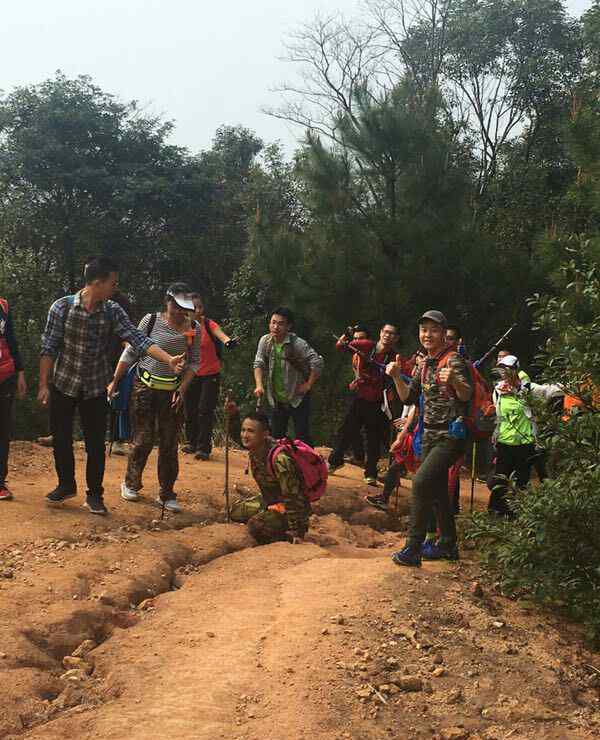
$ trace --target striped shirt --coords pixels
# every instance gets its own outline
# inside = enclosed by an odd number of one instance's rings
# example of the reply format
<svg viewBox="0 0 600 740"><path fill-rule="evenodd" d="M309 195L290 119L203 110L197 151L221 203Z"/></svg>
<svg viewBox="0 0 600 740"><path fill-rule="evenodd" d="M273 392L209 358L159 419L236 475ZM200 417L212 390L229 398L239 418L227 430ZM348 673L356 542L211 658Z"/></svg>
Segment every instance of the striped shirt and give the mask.
<svg viewBox="0 0 600 740"><path fill-rule="evenodd" d="M192 345L188 348L186 336L172 328L159 314L156 318L150 337L152 342L172 356L187 353L187 360L185 370L191 370L196 373L200 364L200 343L199 332L195 333ZM168 365L146 355L139 362L139 367L154 375L165 377L175 377L172 368ZM121 355L120 360L130 366L139 359L139 355L132 346L128 346ZM151 318L154 314L146 314L139 323L139 331L146 335Z"/></svg>
<svg viewBox="0 0 600 740"><path fill-rule="evenodd" d="M58 391L67 396L76 398L81 395L85 399L94 398L105 395L107 386L113 374L109 349L112 336L116 335L133 345L140 354L144 354L153 343L135 327L121 307L111 300L102 301L89 313L82 303L80 290L74 297L66 296L55 301L50 308L42 341L41 355L54 358L53 384Z"/></svg>

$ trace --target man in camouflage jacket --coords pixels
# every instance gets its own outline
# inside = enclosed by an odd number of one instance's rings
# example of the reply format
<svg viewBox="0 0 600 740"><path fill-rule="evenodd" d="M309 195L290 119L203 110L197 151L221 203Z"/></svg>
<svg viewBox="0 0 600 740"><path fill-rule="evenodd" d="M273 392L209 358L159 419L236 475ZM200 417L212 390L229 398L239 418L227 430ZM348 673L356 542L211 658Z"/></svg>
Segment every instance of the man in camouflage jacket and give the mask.
<svg viewBox="0 0 600 740"><path fill-rule="evenodd" d="M267 416L259 413L248 414L242 423L241 436L242 443L249 452L250 470L262 494L264 509L249 519L247 524L251 535L261 544L279 541L301 543L308 529L309 519L311 510L309 501L304 491L304 482L300 472L291 458L283 451L277 454L273 461L273 473L269 468L268 459L275 442L270 436Z"/></svg>
<svg viewBox="0 0 600 740"><path fill-rule="evenodd" d="M422 442L421 465L413 481L412 490L411 524L406 546L392 557L398 565L420 566L421 562L421 550L434 503L437 509L441 537L434 547L423 553L423 558L458 560L454 515L448 498L448 470L464 452L466 444L466 429L464 420L468 412L468 404L473 392L470 372L464 359L446 343L446 318L440 311L431 310L424 313L419 322L419 339L427 354L423 371L415 373L409 385L402 379L400 363L389 363L386 372L392 376L401 399L408 404L416 404L423 393L423 406L424 428Z"/></svg>

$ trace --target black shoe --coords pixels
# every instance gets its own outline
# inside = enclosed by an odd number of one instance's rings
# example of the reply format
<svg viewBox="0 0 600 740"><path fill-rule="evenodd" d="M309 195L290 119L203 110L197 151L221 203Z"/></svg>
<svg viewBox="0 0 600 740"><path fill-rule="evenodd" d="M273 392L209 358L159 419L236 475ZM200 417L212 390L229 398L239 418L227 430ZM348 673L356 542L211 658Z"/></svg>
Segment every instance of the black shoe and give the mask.
<svg viewBox="0 0 600 740"><path fill-rule="evenodd" d="M378 509L387 513L388 509L387 503L383 496L379 495L370 495L366 496L366 500L369 504Z"/></svg>
<svg viewBox="0 0 600 740"><path fill-rule="evenodd" d="M196 446L191 444L186 444L181 447L181 452L182 452L186 454L194 454L196 451Z"/></svg>
<svg viewBox="0 0 600 740"><path fill-rule="evenodd" d="M59 504L70 498L76 497L77 493L76 488L72 489L64 489L59 485L52 491L46 496L46 502L51 505Z"/></svg>
<svg viewBox="0 0 600 740"><path fill-rule="evenodd" d="M195 459L203 461L208 461L210 457L209 453L207 453L203 451L198 451L195 455Z"/></svg>
<svg viewBox="0 0 600 740"><path fill-rule="evenodd" d="M104 504L102 496L87 493L84 505L92 514L104 516L108 514L108 510Z"/></svg>

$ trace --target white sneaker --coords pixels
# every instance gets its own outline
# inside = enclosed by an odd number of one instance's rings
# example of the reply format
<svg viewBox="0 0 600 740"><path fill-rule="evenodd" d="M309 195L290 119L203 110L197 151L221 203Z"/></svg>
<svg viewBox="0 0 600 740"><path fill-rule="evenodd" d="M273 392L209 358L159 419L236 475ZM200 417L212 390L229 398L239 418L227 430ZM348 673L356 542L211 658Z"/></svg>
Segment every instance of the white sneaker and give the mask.
<svg viewBox="0 0 600 740"><path fill-rule="evenodd" d="M121 498L127 501L135 501L139 500L138 492L132 489L128 488L124 480L121 484Z"/></svg>
<svg viewBox="0 0 600 740"><path fill-rule="evenodd" d="M179 513L183 510L176 499L170 499L164 502L164 507L168 511L174 513ZM157 498L157 502L162 508L163 502L160 498Z"/></svg>

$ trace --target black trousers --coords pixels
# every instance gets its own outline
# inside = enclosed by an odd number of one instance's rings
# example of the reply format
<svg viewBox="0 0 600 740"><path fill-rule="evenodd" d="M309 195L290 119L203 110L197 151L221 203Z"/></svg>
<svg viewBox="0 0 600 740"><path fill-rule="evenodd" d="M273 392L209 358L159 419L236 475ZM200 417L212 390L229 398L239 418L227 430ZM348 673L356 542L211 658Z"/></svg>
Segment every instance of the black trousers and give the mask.
<svg viewBox="0 0 600 740"><path fill-rule="evenodd" d="M76 408L78 409L81 422L87 456L86 477L88 492L93 495L102 495L105 464L105 435L108 406L105 395L91 399L75 398L63 394L52 385L50 407L50 425L53 438L53 445L55 464L59 485L66 490L74 490L76 486L73 446L73 425Z"/></svg>
<svg viewBox="0 0 600 740"><path fill-rule="evenodd" d="M220 382L220 373L206 376L196 376L190 384L184 397L185 419L185 431L187 442L199 451L210 454L212 449L212 437L216 407L218 402Z"/></svg>
<svg viewBox="0 0 600 740"><path fill-rule="evenodd" d="M529 482L532 463L535 455L535 448L534 444L518 445L508 445L498 443L497 448L496 464L488 482L488 486L490 490L489 510L502 515L510 515L511 511L507 501L509 487L506 479L513 474L518 488L525 488Z"/></svg>
<svg viewBox="0 0 600 740"><path fill-rule="evenodd" d="M362 427L365 426L367 441L367 452L365 470L365 476L372 477L377 477L377 463L379 459L381 440L386 420L380 408L380 403L359 398L355 398L349 408L340 428L335 447L329 458L329 463L335 466L343 464L344 451L350 446Z"/></svg>
<svg viewBox="0 0 600 740"><path fill-rule="evenodd" d="M0 484L5 484L8 473L8 461L12 421L12 412L16 389L16 384L17 376L13 375L0 384Z"/></svg>
<svg viewBox="0 0 600 740"><path fill-rule="evenodd" d="M312 445L310 434L310 395L308 392L297 407L293 407L288 404L277 403L274 407L270 409L270 420L273 437L278 438L286 437L288 434L288 427L290 419L293 421L295 438L299 439L307 444Z"/></svg>

